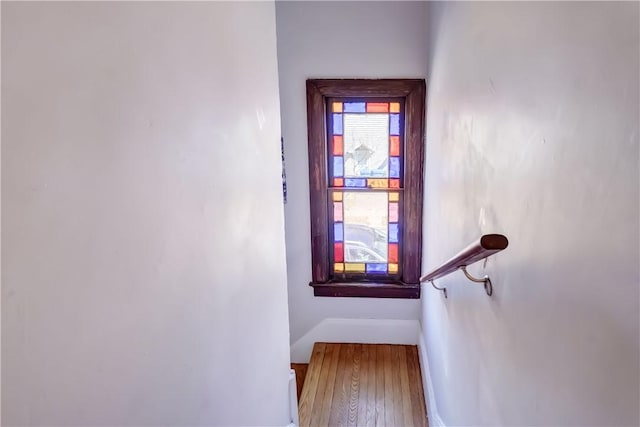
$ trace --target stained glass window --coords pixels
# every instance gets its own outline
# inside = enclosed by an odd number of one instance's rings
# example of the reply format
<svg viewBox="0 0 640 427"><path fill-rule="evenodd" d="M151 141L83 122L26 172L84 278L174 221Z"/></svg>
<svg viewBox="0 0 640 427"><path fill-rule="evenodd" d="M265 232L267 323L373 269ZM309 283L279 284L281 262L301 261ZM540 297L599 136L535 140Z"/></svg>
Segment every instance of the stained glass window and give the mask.
<svg viewBox="0 0 640 427"><path fill-rule="evenodd" d="M404 136L402 126L403 100L370 100L334 99L328 103L330 109L327 126L329 185L332 226L330 232L333 276L346 277L354 276L394 278L400 275L402 213L401 209L403 164L402 159Z"/></svg>
<svg viewBox="0 0 640 427"><path fill-rule="evenodd" d="M310 79L306 81L307 97L307 125L309 166L311 281L314 296L354 297L419 298L422 249L422 217L424 150L424 129L426 86L424 79Z"/></svg>

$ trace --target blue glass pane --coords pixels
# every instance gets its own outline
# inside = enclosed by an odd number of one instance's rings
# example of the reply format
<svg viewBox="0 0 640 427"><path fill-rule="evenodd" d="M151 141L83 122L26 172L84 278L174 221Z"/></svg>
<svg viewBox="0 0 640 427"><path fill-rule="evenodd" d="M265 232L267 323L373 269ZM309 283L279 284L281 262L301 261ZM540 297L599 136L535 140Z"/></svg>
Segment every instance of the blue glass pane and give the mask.
<svg viewBox="0 0 640 427"><path fill-rule="evenodd" d="M343 108L343 112L347 113L348 112L362 112L362 113L366 112L366 104L363 102L345 102Z"/></svg>
<svg viewBox="0 0 640 427"><path fill-rule="evenodd" d="M333 134L336 135L342 135L343 133L343 125L342 114L333 114Z"/></svg>
<svg viewBox="0 0 640 427"><path fill-rule="evenodd" d="M386 273L387 269L387 264L385 263L370 263L366 264L366 272L369 273Z"/></svg>
<svg viewBox="0 0 640 427"><path fill-rule="evenodd" d="M366 179L361 178L353 179L348 178L346 179L345 180L345 187L366 187Z"/></svg>
<svg viewBox="0 0 640 427"><path fill-rule="evenodd" d="M390 114L390 135L400 135L400 115L398 114Z"/></svg>
<svg viewBox="0 0 640 427"><path fill-rule="evenodd" d="M399 225L396 223L391 223L393 224L389 224L389 232L388 236L390 244L391 243L398 243Z"/></svg>
<svg viewBox="0 0 640 427"><path fill-rule="evenodd" d="M333 158L333 176L336 177L342 177L344 173L343 170L343 157L341 156L337 156Z"/></svg>
<svg viewBox="0 0 640 427"><path fill-rule="evenodd" d="M343 233L343 223L334 223L334 241L337 242L341 242L344 240Z"/></svg>
<svg viewBox="0 0 640 427"><path fill-rule="evenodd" d="M399 178L400 176L400 162L398 157L391 157L389 160L389 176L392 178Z"/></svg>

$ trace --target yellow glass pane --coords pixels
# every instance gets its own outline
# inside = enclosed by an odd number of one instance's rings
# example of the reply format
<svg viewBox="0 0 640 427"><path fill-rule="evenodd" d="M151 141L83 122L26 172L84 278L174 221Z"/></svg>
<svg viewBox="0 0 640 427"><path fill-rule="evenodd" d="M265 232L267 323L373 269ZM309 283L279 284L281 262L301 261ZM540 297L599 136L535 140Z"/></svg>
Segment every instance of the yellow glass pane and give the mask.
<svg viewBox="0 0 640 427"><path fill-rule="evenodd" d="M398 264L394 263L389 263L388 265L388 269L389 273L393 274L398 272Z"/></svg>
<svg viewBox="0 0 640 427"><path fill-rule="evenodd" d="M343 103L341 102L333 102L332 108L333 112L337 112L336 113L344 111L343 110Z"/></svg>
<svg viewBox="0 0 640 427"><path fill-rule="evenodd" d="M337 272L344 272L344 263L335 263L334 266L334 271Z"/></svg>
<svg viewBox="0 0 640 427"><path fill-rule="evenodd" d="M390 102L390 112L393 113L399 113L400 111L400 104L396 102L392 102L391 104Z"/></svg>
<svg viewBox="0 0 640 427"><path fill-rule="evenodd" d="M364 273L365 271L365 264L363 263L345 263L345 271L348 272L353 272Z"/></svg>
<svg viewBox="0 0 640 427"><path fill-rule="evenodd" d="M390 192L389 195L389 201L394 202L398 202L399 200L399 193L395 192Z"/></svg>
<svg viewBox="0 0 640 427"><path fill-rule="evenodd" d="M367 179L367 186L370 188L388 188L388 179Z"/></svg>
<svg viewBox="0 0 640 427"><path fill-rule="evenodd" d="M333 193L333 201L342 201L343 199L343 193L340 191L336 191L334 192Z"/></svg>

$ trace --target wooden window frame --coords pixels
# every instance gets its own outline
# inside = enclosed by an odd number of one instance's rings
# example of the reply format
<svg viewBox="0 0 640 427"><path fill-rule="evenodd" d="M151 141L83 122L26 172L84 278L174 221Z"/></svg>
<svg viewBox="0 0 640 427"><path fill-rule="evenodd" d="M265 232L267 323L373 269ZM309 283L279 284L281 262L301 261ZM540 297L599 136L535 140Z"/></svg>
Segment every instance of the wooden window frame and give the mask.
<svg viewBox="0 0 640 427"><path fill-rule="evenodd" d="M309 171L312 265L312 280L309 285L313 287L315 296L342 297L420 298L420 277L422 253L422 225L425 103L426 86L424 79L310 79L306 81L307 103ZM367 98L403 98L405 103L404 180L402 203L404 225L401 230L402 240L401 278L397 281L372 281L370 276L362 280L334 280L331 274L328 183L328 154L326 129L327 99L340 97Z"/></svg>

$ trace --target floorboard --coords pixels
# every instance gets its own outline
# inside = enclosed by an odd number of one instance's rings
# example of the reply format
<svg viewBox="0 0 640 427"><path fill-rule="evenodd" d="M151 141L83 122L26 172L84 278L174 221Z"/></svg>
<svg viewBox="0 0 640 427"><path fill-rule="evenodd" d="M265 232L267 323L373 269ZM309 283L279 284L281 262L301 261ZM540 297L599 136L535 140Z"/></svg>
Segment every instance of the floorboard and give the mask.
<svg viewBox="0 0 640 427"><path fill-rule="evenodd" d="M304 383L308 367L308 364L304 364L292 363L291 367L295 372L296 376L296 380L297 394L298 401L300 401L301 397L302 390Z"/></svg>
<svg viewBox="0 0 640 427"><path fill-rule="evenodd" d="M388 426L415 427L428 426L417 350L416 346L377 344L357 344L315 343L310 363L306 371L306 376L299 403L300 427L365 426Z"/></svg>

